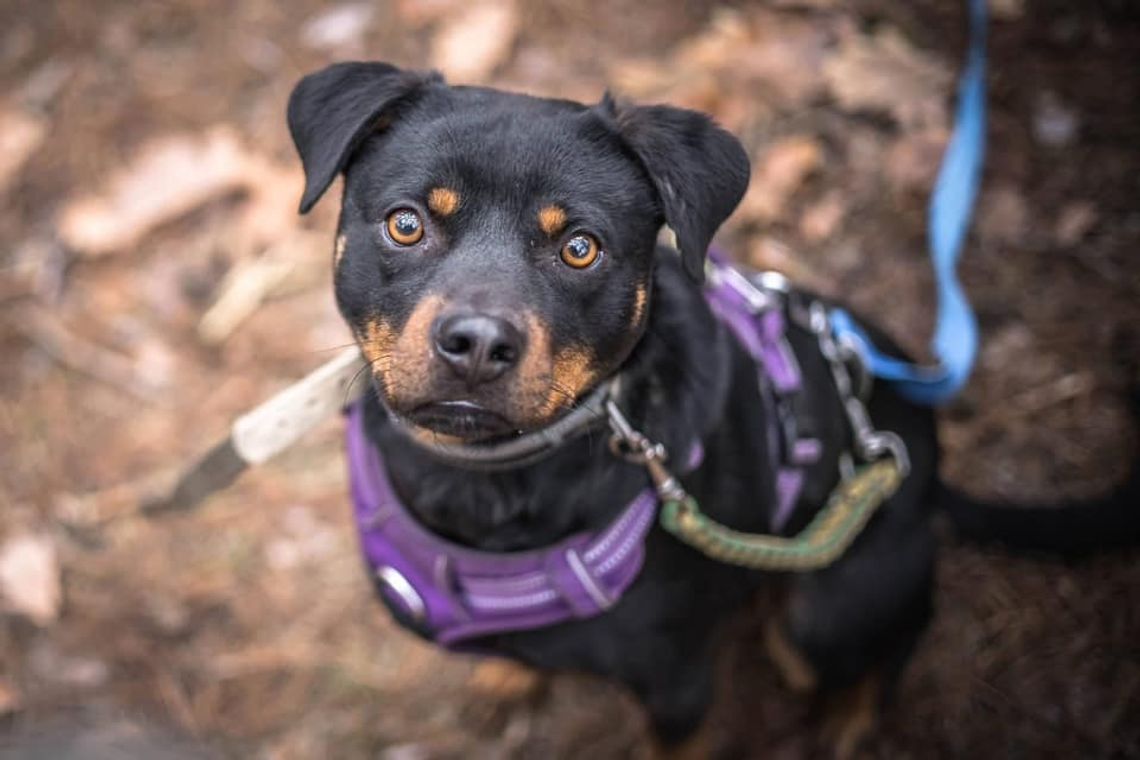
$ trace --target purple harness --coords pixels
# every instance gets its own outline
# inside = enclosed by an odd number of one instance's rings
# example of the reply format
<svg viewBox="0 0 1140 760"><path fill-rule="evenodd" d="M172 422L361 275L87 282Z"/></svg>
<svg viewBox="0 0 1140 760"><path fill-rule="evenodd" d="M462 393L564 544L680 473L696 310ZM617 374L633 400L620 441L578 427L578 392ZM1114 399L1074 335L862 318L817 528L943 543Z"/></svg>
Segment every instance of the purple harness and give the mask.
<svg viewBox="0 0 1140 760"><path fill-rule="evenodd" d="M351 489L363 553L384 597L410 625L439 644L452 649L480 636L539 628L598 615L616 603L637 577L644 559L644 539L652 526L659 506L656 493L648 486L601 532L576 534L554 545L538 550L510 553L483 552L456 545L425 529L401 504L390 483L381 455L365 434L362 407L358 401L347 412L347 447ZM723 277L705 289L709 306L757 363L769 420L769 445L777 478L777 501L770 528L778 533L792 514L803 485L803 468L819 459L821 447L817 439L788 439L778 422L783 402L802 388L801 372L785 336L784 310L775 307L757 313ZM695 446L691 470L699 465L700 444ZM718 270L725 271L728 265L717 263Z"/></svg>

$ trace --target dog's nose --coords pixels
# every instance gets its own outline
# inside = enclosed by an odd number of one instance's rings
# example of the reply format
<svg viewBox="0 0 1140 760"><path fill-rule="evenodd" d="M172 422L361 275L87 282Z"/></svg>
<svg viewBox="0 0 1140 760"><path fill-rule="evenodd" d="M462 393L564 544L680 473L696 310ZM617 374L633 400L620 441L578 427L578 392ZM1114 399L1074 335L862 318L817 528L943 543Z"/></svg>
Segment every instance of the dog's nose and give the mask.
<svg viewBox="0 0 1140 760"><path fill-rule="evenodd" d="M472 314L457 314L441 317L434 326L435 352L471 387L496 379L517 363L524 349L524 336L511 323L501 318L478 313Z"/></svg>

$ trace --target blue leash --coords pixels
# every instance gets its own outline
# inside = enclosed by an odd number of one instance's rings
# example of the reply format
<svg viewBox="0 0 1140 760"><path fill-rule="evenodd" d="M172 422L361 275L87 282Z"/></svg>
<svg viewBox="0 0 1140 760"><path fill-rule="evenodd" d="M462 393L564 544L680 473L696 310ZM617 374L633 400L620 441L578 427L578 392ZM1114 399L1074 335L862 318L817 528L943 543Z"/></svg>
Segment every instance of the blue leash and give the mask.
<svg viewBox="0 0 1140 760"><path fill-rule="evenodd" d="M934 405L948 401L959 391L969 377L977 353L978 333L976 320L956 275L956 262L969 226L978 189L985 150L986 94L985 74L986 0L969 0L970 36L966 65L959 83L959 95L952 138L944 156L928 211L929 239L937 289L937 321L931 347L939 365L926 368L887 356L878 349L848 313L841 309L832 310L831 321L837 338L852 340L872 375L891 382L903 396L916 403Z"/></svg>

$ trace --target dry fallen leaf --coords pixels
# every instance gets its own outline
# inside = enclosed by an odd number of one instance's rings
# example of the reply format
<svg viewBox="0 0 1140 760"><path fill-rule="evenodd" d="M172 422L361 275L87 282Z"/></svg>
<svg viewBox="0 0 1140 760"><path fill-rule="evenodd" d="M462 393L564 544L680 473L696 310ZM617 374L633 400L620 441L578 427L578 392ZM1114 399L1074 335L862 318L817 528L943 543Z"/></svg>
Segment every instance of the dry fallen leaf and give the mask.
<svg viewBox="0 0 1140 760"><path fill-rule="evenodd" d="M395 7L395 12L402 22L414 28L420 28L438 22L446 16L454 14L463 3L459 0L396 0Z"/></svg>
<svg viewBox="0 0 1140 760"><path fill-rule="evenodd" d="M742 14L735 10L721 9L715 12L709 26L699 34L683 42L676 51L676 65L683 71L690 71L696 69L715 70L738 64L741 51L752 43L752 34Z"/></svg>
<svg viewBox="0 0 1140 760"><path fill-rule="evenodd" d="M214 304L206 311L198 325L198 334L202 341L210 346L223 343L237 327L257 310L266 297L286 279L296 266L296 262L282 256L266 255L255 259L241 262L231 270L219 289L219 294Z"/></svg>
<svg viewBox="0 0 1140 760"><path fill-rule="evenodd" d="M747 221L770 223L780 218L785 212L788 200L810 175L821 167L823 162L823 149L819 142L810 136L797 135L785 138L769 146L757 165L749 188L738 209L738 218Z"/></svg>
<svg viewBox="0 0 1140 760"><path fill-rule="evenodd" d="M827 83L839 105L847 111L868 111L889 113L905 130L944 125L947 117L945 103L952 77L945 64L914 47L900 32L890 27L869 35L847 29L836 53L824 63L823 70Z"/></svg>
<svg viewBox="0 0 1140 760"><path fill-rule="evenodd" d="M251 254L292 234L299 224L294 205L303 180L297 167L283 167L245 148L231 128L219 126L206 132L202 137L170 136L157 139L142 148L134 160L112 177L100 192L68 203L60 216L58 227L63 243L85 255L96 256L131 248L159 226L175 220L214 199L239 192L244 197L226 244L238 257Z"/></svg>
<svg viewBox="0 0 1140 760"><path fill-rule="evenodd" d="M303 174L299 166L284 167L269 162L258 156L249 156L245 176L245 184L248 194L233 225L230 247L237 257L245 256L293 237L300 226L301 217L297 212L297 205L304 182Z"/></svg>
<svg viewBox="0 0 1140 760"><path fill-rule="evenodd" d="M883 164L883 170L888 181L896 190L904 192L911 191L929 193L935 181L949 138L949 133L945 128L939 127L903 134L889 146Z"/></svg>
<svg viewBox="0 0 1140 760"><path fill-rule="evenodd" d="M816 20L807 20L797 14L776 12L763 8L753 8L746 11L718 9L707 28L679 44L674 54L663 61L651 58L620 60L608 67L608 75L617 90L632 97L659 99L698 108L715 109L720 121L745 123L747 115L735 118L720 109L747 109L761 111L776 106L789 109L797 108L825 90L822 68L830 33L827 25ZM730 92L748 91L748 98L728 97Z"/></svg>
<svg viewBox="0 0 1140 760"><path fill-rule="evenodd" d="M77 689L92 689L105 685L111 674L110 668L106 662L97 658L80 654L72 654L63 650L54 642L47 640L40 640L27 656L27 664L34 677L46 683Z"/></svg>
<svg viewBox="0 0 1140 760"><path fill-rule="evenodd" d="M519 15L513 2L488 1L473 4L448 20L436 30L432 40L430 57L433 67L439 69L449 78L461 83L482 82L508 58L518 33Z"/></svg>
<svg viewBox="0 0 1140 760"><path fill-rule="evenodd" d="M21 695L12 683L7 679L0 677L0 719L18 711L23 707L23 701Z"/></svg>
<svg viewBox="0 0 1140 760"><path fill-rule="evenodd" d="M803 10L803 9L818 10L830 9L838 5L839 0L768 0L774 8L784 9Z"/></svg>
<svg viewBox="0 0 1140 760"><path fill-rule="evenodd" d="M1062 246L1072 246L1082 241L1097 223L1099 219L1099 215L1095 206L1087 201L1075 201L1064 206L1058 216L1054 231L1057 243Z"/></svg>
<svg viewBox="0 0 1140 760"><path fill-rule="evenodd" d="M1032 124L1034 137L1040 144L1053 148L1067 147L1077 141L1081 124L1081 117L1076 108L1065 102L1055 92L1045 91L1037 96L1034 108Z"/></svg>
<svg viewBox="0 0 1140 760"><path fill-rule="evenodd" d="M57 553L51 537L41 534L22 533L8 538L0 548L0 598L8 610L24 616L39 626L45 626L57 619L62 601L62 590Z"/></svg>
<svg viewBox="0 0 1140 760"><path fill-rule="evenodd" d="M753 40L749 48L738 51L728 70L738 67L747 78L749 92L753 87L770 94L784 109L799 109L827 90L822 68L831 51L831 29L823 16L805 16L794 13L784 13L757 8L752 22Z"/></svg>
<svg viewBox="0 0 1140 760"><path fill-rule="evenodd" d="M843 193L836 191L831 191L820 200L805 210L800 220L799 230L801 234L806 241L813 243L822 242L831 237L839 227L847 211L847 202Z"/></svg>
<svg viewBox="0 0 1140 760"><path fill-rule="evenodd" d="M649 57L623 59L611 65L608 71L608 79L613 89L625 96L640 99L654 96L677 84L677 79L674 72L654 59Z"/></svg>
<svg viewBox="0 0 1140 760"><path fill-rule="evenodd" d="M9 184L27 160L41 145L46 134L46 125L43 120L16 109L0 108L0 196L2 196Z"/></svg>
<svg viewBox="0 0 1140 760"><path fill-rule="evenodd" d="M988 4L990 13L995 19L1008 21L1020 19L1024 15L1025 9L1025 0L989 0Z"/></svg>
<svg viewBox="0 0 1140 760"><path fill-rule="evenodd" d="M328 52L360 51L364 36L375 15L376 8L368 3L356 2L333 6L320 12L306 21L302 27L300 35L302 43L307 47Z"/></svg>
<svg viewBox="0 0 1140 760"><path fill-rule="evenodd" d="M1000 185L984 191L979 201L978 207L977 232L982 239L992 242L1015 244L1021 242L1029 228L1029 211L1023 194L1017 188L1010 185Z"/></svg>
<svg viewBox="0 0 1140 760"><path fill-rule="evenodd" d="M747 248L745 262L754 269L778 271L797 283L798 286L807 287L818 292L826 292L826 280L809 265L806 260L782 241L771 236L764 235L753 239Z"/></svg>
<svg viewBox="0 0 1140 760"><path fill-rule="evenodd" d="M201 138L171 137L160 139L146 146L134 160L112 178L105 192L72 202L62 212L59 222L59 231L64 242L77 251L90 255L101 255L130 247L159 225L177 218L209 200L242 187L246 181L247 156L234 133L227 128L216 128Z"/></svg>

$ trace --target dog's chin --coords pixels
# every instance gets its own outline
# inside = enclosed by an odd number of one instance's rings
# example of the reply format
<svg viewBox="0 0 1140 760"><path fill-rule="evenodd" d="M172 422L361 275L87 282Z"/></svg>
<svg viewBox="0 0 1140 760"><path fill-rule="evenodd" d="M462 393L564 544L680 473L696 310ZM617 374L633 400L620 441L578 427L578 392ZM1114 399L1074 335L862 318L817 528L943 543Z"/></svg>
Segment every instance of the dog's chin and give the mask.
<svg viewBox="0 0 1140 760"><path fill-rule="evenodd" d="M486 443L516 435L521 432L520 428L502 415L473 402L467 401L444 401L421 404L402 417L416 428L443 439L467 443Z"/></svg>

